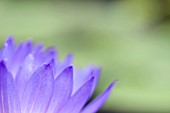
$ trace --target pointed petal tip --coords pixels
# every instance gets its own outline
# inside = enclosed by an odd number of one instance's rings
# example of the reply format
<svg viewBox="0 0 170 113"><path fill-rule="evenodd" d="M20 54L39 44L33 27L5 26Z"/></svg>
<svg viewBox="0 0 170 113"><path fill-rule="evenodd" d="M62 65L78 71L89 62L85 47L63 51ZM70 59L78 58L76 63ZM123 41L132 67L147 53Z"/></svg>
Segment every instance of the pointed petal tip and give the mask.
<svg viewBox="0 0 170 113"><path fill-rule="evenodd" d="M93 76L88 80L92 82L93 82L95 77Z"/></svg>
<svg viewBox="0 0 170 113"><path fill-rule="evenodd" d="M67 67L63 70L65 71L69 71L67 72L73 71L73 66L71 65Z"/></svg>
<svg viewBox="0 0 170 113"><path fill-rule="evenodd" d="M52 75L53 77L54 75L55 69L54 71L55 65L55 60L52 59L49 63L44 65L45 72L47 72L47 73Z"/></svg>
<svg viewBox="0 0 170 113"><path fill-rule="evenodd" d="M54 47L50 47L45 50L47 51L51 54L56 54L57 53L57 49Z"/></svg>
<svg viewBox="0 0 170 113"><path fill-rule="evenodd" d="M102 72L102 68L101 67L97 67L96 70L97 72L101 73Z"/></svg>
<svg viewBox="0 0 170 113"><path fill-rule="evenodd" d="M66 58L72 60L73 60L74 55L71 53L69 53Z"/></svg>
<svg viewBox="0 0 170 113"><path fill-rule="evenodd" d="M1 59L0 64L1 69L2 67L5 68L6 68L4 60L2 60Z"/></svg>
<svg viewBox="0 0 170 113"><path fill-rule="evenodd" d="M47 68L51 67L55 65L55 59L53 57L49 62L45 64L46 69Z"/></svg>
<svg viewBox="0 0 170 113"><path fill-rule="evenodd" d="M53 64L53 60L51 60L50 63L46 64L45 63L45 68L48 69L52 67L54 63Z"/></svg>
<svg viewBox="0 0 170 113"><path fill-rule="evenodd" d="M52 58L49 63L49 64L54 65L55 64L55 60L56 59Z"/></svg>
<svg viewBox="0 0 170 113"><path fill-rule="evenodd" d="M40 42L38 42L37 45L39 48L43 48L44 46L44 44Z"/></svg>
<svg viewBox="0 0 170 113"><path fill-rule="evenodd" d="M67 57L68 56L69 57L73 57L74 55L72 53L68 53Z"/></svg>
<svg viewBox="0 0 170 113"><path fill-rule="evenodd" d="M100 76L100 74L102 70L101 68L95 68L93 69L92 69L90 73L92 77L93 76Z"/></svg>
<svg viewBox="0 0 170 113"><path fill-rule="evenodd" d="M118 83L118 80L115 80L110 84L114 85Z"/></svg>
<svg viewBox="0 0 170 113"><path fill-rule="evenodd" d="M8 36L6 41L10 41L14 40L14 36L10 35Z"/></svg>
<svg viewBox="0 0 170 113"><path fill-rule="evenodd" d="M14 37L12 36L8 36L4 44L4 46L12 45L14 42Z"/></svg>
<svg viewBox="0 0 170 113"><path fill-rule="evenodd" d="M29 47L33 45L33 41L31 40L27 40L26 43L27 46Z"/></svg>
<svg viewBox="0 0 170 113"><path fill-rule="evenodd" d="M107 89L108 90L112 90L115 85L116 83L117 85L118 80L114 80L109 86Z"/></svg>
<svg viewBox="0 0 170 113"><path fill-rule="evenodd" d="M73 76L73 66L71 65L67 67L62 71L62 73L66 73L69 77L70 75Z"/></svg>
<svg viewBox="0 0 170 113"><path fill-rule="evenodd" d="M88 83L92 86L94 82L95 77L93 76L85 83Z"/></svg>

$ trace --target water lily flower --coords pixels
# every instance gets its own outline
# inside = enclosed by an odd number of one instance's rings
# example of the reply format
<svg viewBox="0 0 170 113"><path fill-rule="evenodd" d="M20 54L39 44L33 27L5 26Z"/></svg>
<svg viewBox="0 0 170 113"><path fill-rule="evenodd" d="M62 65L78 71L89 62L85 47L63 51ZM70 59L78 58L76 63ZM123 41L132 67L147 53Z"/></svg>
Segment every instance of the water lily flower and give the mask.
<svg viewBox="0 0 170 113"><path fill-rule="evenodd" d="M0 113L94 113L98 111L107 99L115 83L115 81L100 95L93 100L87 104L95 89L100 75L100 69L94 66L90 66L86 68L82 69L75 68L72 63L72 56L70 53L63 62L60 62L55 48L50 48L43 50L43 44L35 44L31 41L23 42L17 45L14 41L13 37L9 37L4 44L0 52Z"/></svg>

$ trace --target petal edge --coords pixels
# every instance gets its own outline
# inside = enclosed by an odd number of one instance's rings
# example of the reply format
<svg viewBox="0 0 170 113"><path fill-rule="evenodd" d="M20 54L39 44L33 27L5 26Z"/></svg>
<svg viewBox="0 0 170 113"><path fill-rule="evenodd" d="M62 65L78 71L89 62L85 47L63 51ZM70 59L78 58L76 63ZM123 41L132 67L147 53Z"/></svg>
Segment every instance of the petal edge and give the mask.
<svg viewBox="0 0 170 113"><path fill-rule="evenodd" d="M97 97L83 109L81 113L94 113L98 111L105 102L109 96L114 86L117 82L117 80L116 80L114 81L113 81L105 91Z"/></svg>

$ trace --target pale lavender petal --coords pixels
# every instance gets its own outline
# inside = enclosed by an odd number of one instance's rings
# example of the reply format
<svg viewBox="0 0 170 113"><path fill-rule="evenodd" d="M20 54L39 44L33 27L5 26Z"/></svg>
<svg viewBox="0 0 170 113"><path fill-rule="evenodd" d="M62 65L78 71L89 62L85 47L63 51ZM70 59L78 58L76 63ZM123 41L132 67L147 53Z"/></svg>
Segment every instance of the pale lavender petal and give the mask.
<svg viewBox="0 0 170 113"><path fill-rule="evenodd" d="M98 85L98 82L100 78L101 70L100 68L94 68L91 72L91 76L94 77L94 83L92 88L91 95L93 94L95 90L97 85Z"/></svg>
<svg viewBox="0 0 170 113"><path fill-rule="evenodd" d="M56 71L55 74L56 72L55 77L56 77L68 66L72 65L73 59L73 55L72 54L68 54L64 60L63 62L59 62L57 59L56 62L57 60L56 65Z"/></svg>
<svg viewBox="0 0 170 113"><path fill-rule="evenodd" d="M81 113L93 113L97 112L106 101L110 94L112 90L112 89L117 81L114 81L105 91L90 103L83 109Z"/></svg>
<svg viewBox="0 0 170 113"><path fill-rule="evenodd" d="M58 113L59 107L60 109L63 105L63 104L67 102L67 101L71 95L73 83L73 68L74 67L70 66L65 69L64 70L55 80L54 83L54 87L53 94L50 105L49 104L48 112L46 113Z"/></svg>
<svg viewBox="0 0 170 113"><path fill-rule="evenodd" d="M0 99L1 97L0 102L0 109L1 113L20 113L20 106L19 99L15 85L15 84L14 80L12 76L7 70L3 61L1 61L0 64Z"/></svg>
<svg viewBox="0 0 170 113"><path fill-rule="evenodd" d="M50 100L49 99L49 98L51 95L53 87L53 75L52 68L51 64L47 64L49 65L44 65L37 69L31 77L27 84L22 97L21 100L21 112L24 113L30 113L34 110L35 112L35 107L37 107L37 112L34 113L39 113L41 111L42 111L41 113L44 113L47 109ZM42 97L42 96L44 92L44 97ZM40 102L40 96L42 100ZM41 89L45 88L44 89L44 90ZM48 93L50 94L47 94ZM41 105L38 105L39 104Z"/></svg>
<svg viewBox="0 0 170 113"><path fill-rule="evenodd" d="M37 45L36 43L34 50L33 48L32 52L35 56L42 52L43 50L44 45L40 43L38 43Z"/></svg>
<svg viewBox="0 0 170 113"><path fill-rule="evenodd" d="M38 52L33 52L33 55L35 59L35 63L33 63L37 66L39 66L45 63L51 62L49 61L52 59L54 59L55 63L57 61L55 61L57 57L57 52L55 48L51 47L46 50L47 51L42 51L41 44L39 50L36 51Z"/></svg>
<svg viewBox="0 0 170 113"><path fill-rule="evenodd" d="M10 63L15 50L15 46L13 37L11 36L9 37L8 38L4 44L2 48L0 59L3 59L7 65L9 65L9 61Z"/></svg>
<svg viewBox="0 0 170 113"><path fill-rule="evenodd" d="M36 67L35 63L35 59L33 55L31 54L29 55L28 55L26 59L25 59L18 72L16 76L16 80L14 81L16 81L16 85L17 85L20 98L22 97L25 87L27 83L27 82L33 73L38 67Z"/></svg>
<svg viewBox="0 0 170 113"><path fill-rule="evenodd" d="M44 57L43 55L44 58L43 59L48 62L48 60L55 59L59 56L56 55L58 55L56 49L53 47L48 48L44 53Z"/></svg>
<svg viewBox="0 0 170 113"><path fill-rule="evenodd" d="M38 44L37 46L36 44L35 50L33 50L31 54L33 55L34 59L34 67L38 67L43 64L46 63L50 62L51 59L54 59L54 64L56 62L57 54L57 53L56 49L51 47L52 48L49 48L45 51L43 51L43 45L42 44ZM54 68L54 74L55 72L55 66Z"/></svg>
<svg viewBox="0 0 170 113"><path fill-rule="evenodd" d="M69 65L73 63L73 53L72 55L71 53L67 55L63 63L65 65Z"/></svg>
<svg viewBox="0 0 170 113"><path fill-rule="evenodd" d="M14 77L14 79L19 68L28 54L30 53L33 47L33 45L31 41L29 41L25 43L21 43L18 47L13 55L11 62L9 62L9 66L8 67L11 73L12 73Z"/></svg>
<svg viewBox="0 0 170 113"><path fill-rule="evenodd" d="M94 77L93 77L85 83L75 94L71 97L63 107L58 113L71 113L69 112L75 113L79 113L82 108L85 104L89 98L91 93L92 88L94 79Z"/></svg>
<svg viewBox="0 0 170 113"><path fill-rule="evenodd" d="M100 77L100 72L101 72L100 68L93 66L89 66L84 69L75 69L74 72L74 80L73 80L74 82L72 95L73 94L88 80L90 79L88 78L94 77L94 82L92 90L92 91L91 95L93 93L95 89L97 84Z"/></svg>
<svg viewBox="0 0 170 113"><path fill-rule="evenodd" d="M42 44L38 44L36 45L35 46L35 47L32 51L31 53L34 59L34 66L37 67L38 67L46 61L42 61L45 60L40 57L42 57L44 53L43 52L43 45Z"/></svg>

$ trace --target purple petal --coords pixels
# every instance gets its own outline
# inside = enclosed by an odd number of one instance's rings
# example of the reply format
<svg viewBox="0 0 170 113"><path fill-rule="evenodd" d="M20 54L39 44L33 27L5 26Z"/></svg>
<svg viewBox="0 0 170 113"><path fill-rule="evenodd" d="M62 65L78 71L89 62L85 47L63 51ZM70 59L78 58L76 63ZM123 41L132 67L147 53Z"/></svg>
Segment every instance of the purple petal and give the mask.
<svg viewBox="0 0 170 113"><path fill-rule="evenodd" d="M47 49L44 54L44 60L47 61L45 60L50 60L54 58L55 60L58 56L57 57L57 53L56 49L53 47L51 47Z"/></svg>
<svg viewBox="0 0 170 113"><path fill-rule="evenodd" d="M35 64L34 62L35 66L39 66L45 63L47 63L51 61L51 59L54 59L54 62L57 56L57 52L54 47L53 49L52 47L47 49L44 53L44 51L42 51L42 48L40 44L36 49L37 49L37 50L33 52L33 55L35 59Z"/></svg>
<svg viewBox="0 0 170 113"><path fill-rule="evenodd" d="M95 99L83 109L81 113L94 113L98 111L105 102L110 94L112 90L112 89L117 81L114 81L104 92Z"/></svg>
<svg viewBox="0 0 170 113"><path fill-rule="evenodd" d="M68 100L71 95L73 83L73 68L74 67L70 66L68 67L55 79L54 83L54 87L53 94L50 105L49 104L48 112L46 113L58 113L59 108L63 106L64 103Z"/></svg>
<svg viewBox="0 0 170 113"><path fill-rule="evenodd" d="M73 94L88 80L90 79L88 78L94 77L94 82L92 90L92 91L91 95L93 93L95 89L97 84L100 77L100 72L101 72L100 68L98 68L93 66L89 66L84 69L79 70L81 69L75 69L74 72L74 81L73 79L74 83L72 95Z"/></svg>
<svg viewBox="0 0 170 113"><path fill-rule="evenodd" d="M101 72L101 69L99 68L94 68L91 72L91 76L94 77L94 83L92 89L91 96L94 92L94 90L95 90L99 80Z"/></svg>
<svg viewBox="0 0 170 113"><path fill-rule="evenodd" d="M28 55L26 59L25 59L18 72L16 76L16 81L15 79L16 83L19 93L20 98L22 97L23 93L24 90L27 82L33 73L37 68L35 64L35 60L36 60L32 54Z"/></svg>
<svg viewBox="0 0 170 113"><path fill-rule="evenodd" d="M52 68L51 66L53 65L49 64L48 64L46 68L47 71L49 68L50 72L51 73L47 73L44 77L41 78L41 86L40 86L38 94L35 103L34 101L34 106L32 112L35 113L46 113L47 110L51 99L53 93L54 83L54 78L53 73L51 68Z"/></svg>
<svg viewBox="0 0 170 113"><path fill-rule="evenodd" d="M85 104L89 98L91 93L92 88L94 79L94 77L93 77L85 83L75 94L71 97L63 107L58 113L71 113L69 112L75 113L79 113L82 108Z"/></svg>
<svg viewBox="0 0 170 113"><path fill-rule="evenodd" d="M45 113L49 104L52 94L53 89L53 85L54 81L52 67L51 62L50 64L41 66L41 67L37 69L31 77L27 84L21 100L21 109L22 113L32 113L30 112L39 113Z"/></svg>
<svg viewBox="0 0 170 113"><path fill-rule="evenodd" d="M68 54L62 63L58 61L57 63L56 61L56 76L54 77L57 77L64 69L70 65L72 65L73 59L73 55L72 54Z"/></svg>
<svg viewBox="0 0 170 113"><path fill-rule="evenodd" d="M42 57L44 53L43 52L43 45L41 44L37 44L36 46L35 44L35 48L34 48L31 53L33 56L35 61L34 62L34 66L37 67L38 67L44 63L46 62L42 60L45 60L40 57Z"/></svg>
<svg viewBox="0 0 170 113"><path fill-rule="evenodd" d="M11 73L12 73L14 77L14 79L19 68L28 54L30 53L33 47L33 45L31 41L27 41L29 42L19 44L19 45L12 57L12 59L10 63L9 61L9 66L8 67Z"/></svg>
<svg viewBox="0 0 170 113"><path fill-rule="evenodd" d="M19 99L15 85L15 84L14 80L12 76L7 70L5 66L3 61L1 61L0 64L0 112L3 113L20 113L20 106Z"/></svg>
<svg viewBox="0 0 170 113"><path fill-rule="evenodd" d="M40 43L39 43L35 45L35 47L32 52L35 56L42 52L43 48L44 45Z"/></svg>
<svg viewBox="0 0 170 113"><path fill-rule="evenodd" d="M1 59L5 60L5 62L8 66L9 64L9 63L11 60L15 50L14 40L12 36L8 37L8 38L4 44L2 48L1 54L0 58L1 56Z"/></svg>
<svg viewBox="0 0 170 113"><path fill-rule="evenodd" d="M32 53L27 56L21 66L16 75L16 80L17 86L19 90L20 99L22 97L24 90L25 87L27 82L35 70L40 66L45 63L49 62L50 59L51 57L48 58L47 56L46 59L44 59L47 54L42 52L42 50L43 46L41 45L37 45L34 51L32 51ZM54 64L51 64L54 66L52 66L53 68L53 73L55 70L55 61L54 59L51 61L50 62ZM51 49L50 51L52 51Z"/></svg>

